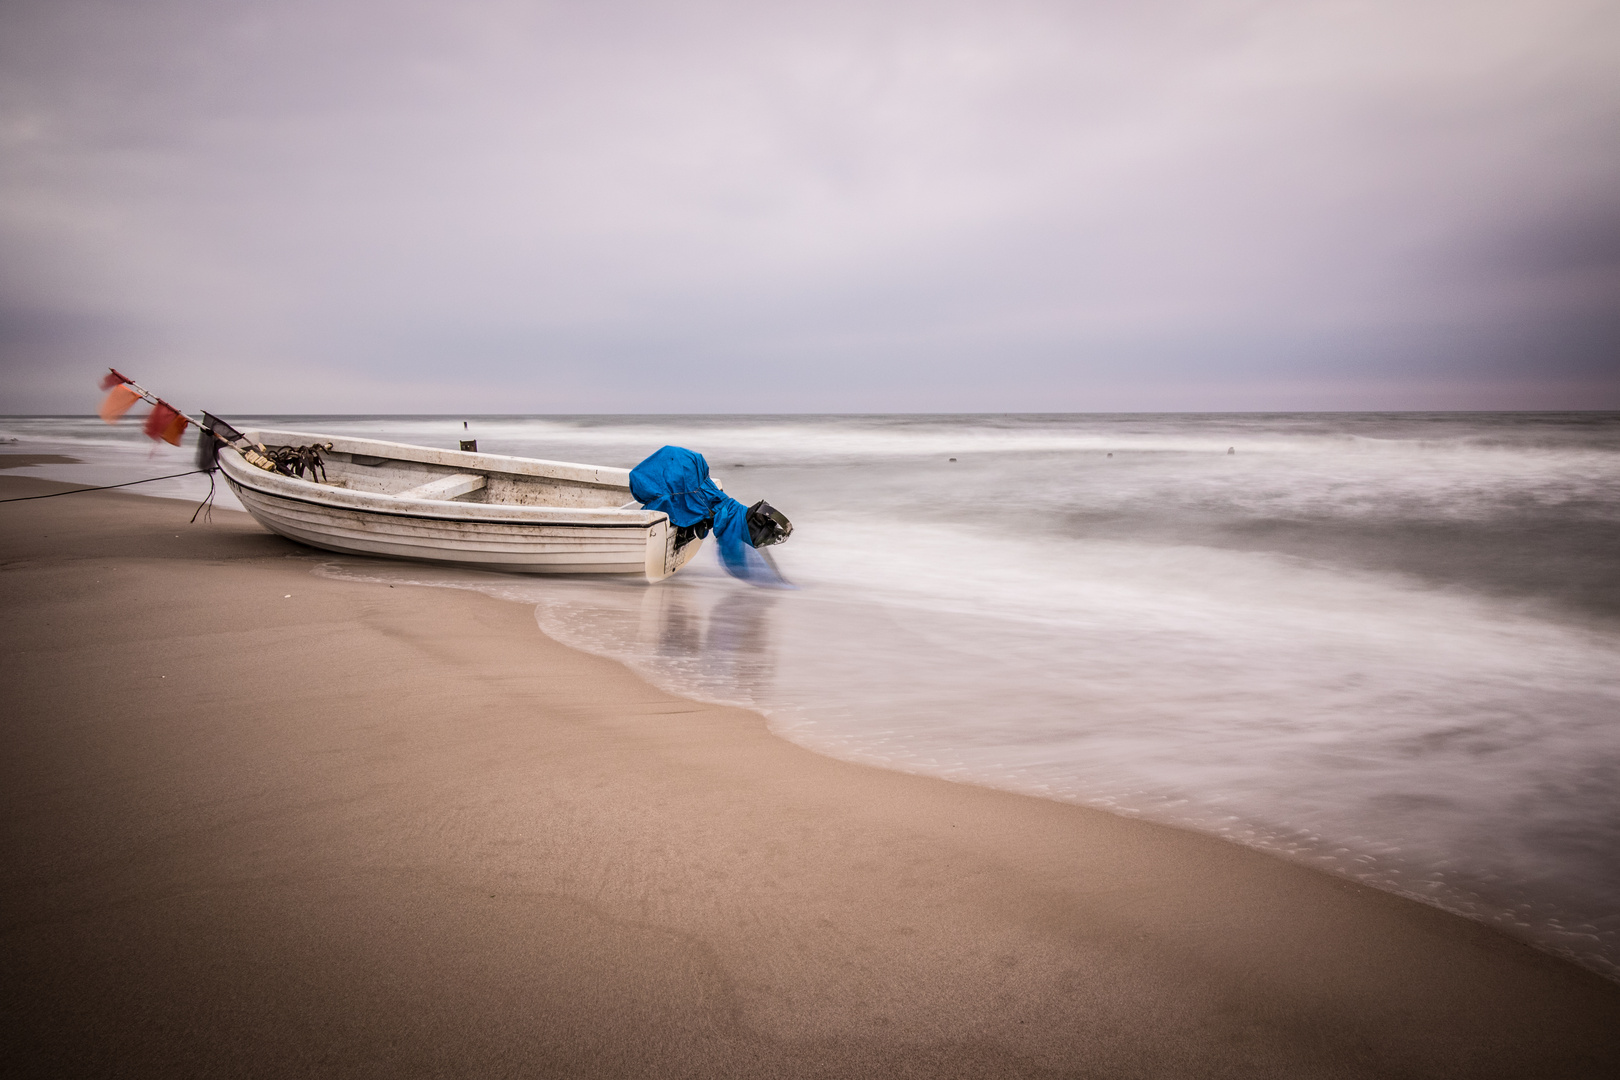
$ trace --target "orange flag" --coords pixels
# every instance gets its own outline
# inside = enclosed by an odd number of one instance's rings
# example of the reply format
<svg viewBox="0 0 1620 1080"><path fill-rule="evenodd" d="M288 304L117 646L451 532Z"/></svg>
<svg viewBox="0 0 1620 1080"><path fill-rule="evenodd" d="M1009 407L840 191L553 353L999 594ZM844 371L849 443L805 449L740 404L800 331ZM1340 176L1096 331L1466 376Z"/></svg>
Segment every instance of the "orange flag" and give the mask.
<svg viewBox="0 0 1620 1080"><path fill-rule="evenodd" d="M118 384L112 390L99 409L99 415L106 422L113 423L126 413L137 401L141 400L140 395L125 384Z"/></svg>
<svg viewBox="0 0 1620 1080"><path fill-rule="evenodd" d="M143 430L147 437L156 440L160 439L178 446L188 421L168 404L160 399L146 419Z"/></svg>
<svg viewBox="0 0 1620 1080"><path fill-rule="evenodd" d="M189 420L183 415L177 413L165 428L161 436L164 441L176 446L180 446Z"/></svg>

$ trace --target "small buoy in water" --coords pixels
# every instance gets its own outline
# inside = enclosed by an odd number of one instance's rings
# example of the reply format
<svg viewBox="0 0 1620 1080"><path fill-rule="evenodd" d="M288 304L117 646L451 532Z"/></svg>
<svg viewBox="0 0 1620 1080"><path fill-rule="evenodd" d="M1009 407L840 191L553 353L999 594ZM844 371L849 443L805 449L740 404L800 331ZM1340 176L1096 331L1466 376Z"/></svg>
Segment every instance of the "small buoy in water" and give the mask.
<svg viewBox="0 0 1620 1080"><path fill-rule="evenodd" d="M1227 450L1228 455L1235 455L1235 447L1229 447L1228 452Z"/></svg>
<svg viewBox="0 0 1620 1080"><path fill-rule="evenodd" d="M464 425L463 423L464 429L465 430L469 429L468 428L468 421L465 421L464 419Z"/></svg>
<svg viewBox="0 0 1620 1080"><path fill-rule="evenodd" d="M953 457L952 457L948 460L953 463L957 461L957 458Z"/></svg>
<svg viewBox="0 0 1620 1080"><path fill-rule="evenodd" d="M1111 459L1113 455L1110 451L1106 456Z"/></svg>

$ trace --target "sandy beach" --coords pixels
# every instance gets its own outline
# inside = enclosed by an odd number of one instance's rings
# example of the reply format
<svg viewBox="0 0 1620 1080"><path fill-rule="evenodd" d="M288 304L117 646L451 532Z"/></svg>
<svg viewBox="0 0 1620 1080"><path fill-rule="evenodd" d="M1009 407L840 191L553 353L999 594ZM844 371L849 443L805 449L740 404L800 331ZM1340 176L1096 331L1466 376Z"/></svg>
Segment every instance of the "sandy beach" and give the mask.
<svg viewBox="0 0 1620 1080"><path fill-rule="evenodd" d="M6 1072L25 1076L1154 1077L1609 1077L1620 1075L1620 987L1467 920L1205 837L1063 804L831 761L771 736L758 715L670 697L618 665L548 641L527 607L467 592L345 582L311 574L318 562L347 561L272 537L240 513L188 525L192 505L114 492L0 505L4 648L0 922ZM64 484L0 475L0 499L62 490Z"/></svg>

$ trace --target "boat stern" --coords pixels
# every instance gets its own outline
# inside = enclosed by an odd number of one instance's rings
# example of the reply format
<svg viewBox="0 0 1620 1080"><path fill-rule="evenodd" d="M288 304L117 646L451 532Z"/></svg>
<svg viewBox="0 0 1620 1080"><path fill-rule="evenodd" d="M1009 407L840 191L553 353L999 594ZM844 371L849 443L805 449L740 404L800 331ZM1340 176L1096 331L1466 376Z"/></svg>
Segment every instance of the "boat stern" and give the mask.
<svg viewBox="0 0 1620 1080"><path fill-rule="evenodd" d="M656 583L671 575L687 563L696 554L702 543L701 538L693 537L686 545L677 546L678 531L670 526L669 519L665 518L650 528L647 541L646 576L649 583Z"/></svg>

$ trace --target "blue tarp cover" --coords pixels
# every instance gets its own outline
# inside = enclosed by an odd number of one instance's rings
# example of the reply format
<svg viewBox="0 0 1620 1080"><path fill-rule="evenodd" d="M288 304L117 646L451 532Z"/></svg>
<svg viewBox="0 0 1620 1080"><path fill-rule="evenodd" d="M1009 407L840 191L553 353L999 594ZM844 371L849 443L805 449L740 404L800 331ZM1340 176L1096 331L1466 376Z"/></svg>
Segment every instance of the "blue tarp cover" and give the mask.
<svg viewBox="0 0 1620 1080"><path fill-rule="evenodd" d="M719 489L710 477L705 457L682 447L665 446L642 461L630 473L631 493L646 509L665 513L674 525L684 527L710 520L724 568L735 577L761 585L782 585L786 584L752 545L746 523L748 508Z"/></svg>

